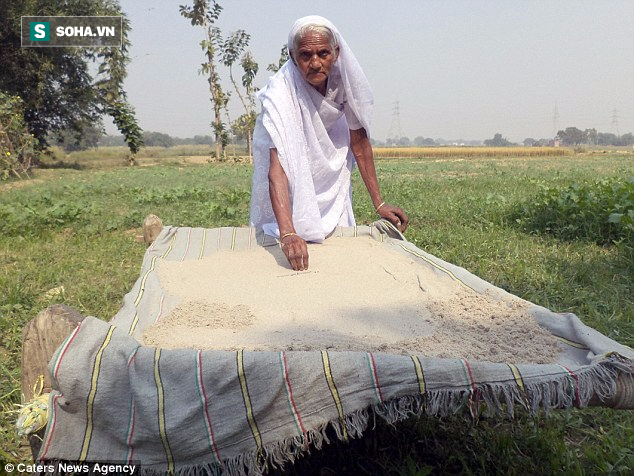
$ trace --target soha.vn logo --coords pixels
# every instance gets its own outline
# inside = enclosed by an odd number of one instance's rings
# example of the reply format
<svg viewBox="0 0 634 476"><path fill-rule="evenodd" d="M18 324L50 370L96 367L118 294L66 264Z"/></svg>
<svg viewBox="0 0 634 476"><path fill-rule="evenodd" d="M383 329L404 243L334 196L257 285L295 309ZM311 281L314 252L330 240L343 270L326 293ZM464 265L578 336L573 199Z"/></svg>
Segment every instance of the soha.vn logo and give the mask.
<svg viewBox="0 0 634 476"><path fill-rule="evenodd" d="M30 22L30 41L50 41L50 22Z"/></svg>

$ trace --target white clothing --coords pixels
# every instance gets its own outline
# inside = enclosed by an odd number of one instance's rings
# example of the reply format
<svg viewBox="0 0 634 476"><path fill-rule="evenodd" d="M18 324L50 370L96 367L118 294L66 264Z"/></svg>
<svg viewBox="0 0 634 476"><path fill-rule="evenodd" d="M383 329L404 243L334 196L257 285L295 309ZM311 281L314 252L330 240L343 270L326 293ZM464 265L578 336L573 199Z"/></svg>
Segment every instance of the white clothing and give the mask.
<svg viewBox="0 0 634 476"><path fill-rule="evenodd" d="M289 47L298 29L307 24L325 25L333 31L339 45L339 56L330 71L327 93L324 97L305 80L290 59L258 94L263 109L257 120L253 140L254 169L250 215L251 225L275 236L279 233L269 194L268 174L270 162L270 149L275 148L289 184L293 224L297 233L307 241L322 242L338 225L351 226L355 224L351 200L351 172L354 165L354 157L350 149L349 129L369 128L373 98L367 80L353 54L335 27L325 18L312 16L297 20L289 36Z"/></svg>

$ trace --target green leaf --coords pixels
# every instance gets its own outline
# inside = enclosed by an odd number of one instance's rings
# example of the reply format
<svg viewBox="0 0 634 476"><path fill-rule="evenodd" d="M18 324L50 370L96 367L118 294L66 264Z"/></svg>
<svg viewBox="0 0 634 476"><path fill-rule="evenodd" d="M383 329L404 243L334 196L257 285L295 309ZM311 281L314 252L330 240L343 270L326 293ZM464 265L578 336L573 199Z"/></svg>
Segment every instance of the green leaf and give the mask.
<svg viewBox="0 0 634 476"><path fill-rule="evenodd" d="M620 223L624 215L621 213L611 213L609 217L607 221L609 222L607 223Z"/></svg>

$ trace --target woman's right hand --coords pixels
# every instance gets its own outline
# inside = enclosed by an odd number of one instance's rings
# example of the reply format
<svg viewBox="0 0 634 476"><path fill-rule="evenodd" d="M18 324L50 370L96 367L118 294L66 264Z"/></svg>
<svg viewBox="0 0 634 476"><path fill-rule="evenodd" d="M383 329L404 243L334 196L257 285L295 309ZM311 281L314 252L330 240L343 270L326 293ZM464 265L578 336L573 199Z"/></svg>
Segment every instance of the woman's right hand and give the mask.
<svg viewBox="0 0 634 476"><path fill-rule="evenodd" d="M285 236L281 239L281 247L293 270L298 271L308 270L308 251L306 241L302 239L299 235L293 234Z"/></svg>
<svg viewBox="0 0 634 476"><path fill-rule="evenodd" d="M385 219L392 223L401 233L405 232L408 226L409 222L409 218L401 208L385 203L383 203L377 211L380 217Z"/></svg>

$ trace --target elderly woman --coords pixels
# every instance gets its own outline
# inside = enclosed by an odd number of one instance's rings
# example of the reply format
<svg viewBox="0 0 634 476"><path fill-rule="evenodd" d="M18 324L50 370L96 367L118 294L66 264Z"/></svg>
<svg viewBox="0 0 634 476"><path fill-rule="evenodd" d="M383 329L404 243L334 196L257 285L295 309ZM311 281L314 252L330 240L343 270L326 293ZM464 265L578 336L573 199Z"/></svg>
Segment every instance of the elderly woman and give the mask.
<svg viewBox="0 0 634 476"><path fill-rule="evenodd" d="M355 160L377 213L403 231L408 227L408 218L402 209L385 203L381 195L374 164L373 153L368 134L373 98L367 79L352 52L334 25L324 17L308 16L296 21L288 37L289 60L258 94L262 107L254 133L254 170L250 217L251 225L270 235L278 236L285 255L294 271L308 269L308 242L321 242L332 233L337 226L355 226L351 201L351 174Z"/></svg>

